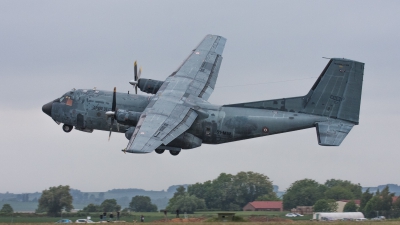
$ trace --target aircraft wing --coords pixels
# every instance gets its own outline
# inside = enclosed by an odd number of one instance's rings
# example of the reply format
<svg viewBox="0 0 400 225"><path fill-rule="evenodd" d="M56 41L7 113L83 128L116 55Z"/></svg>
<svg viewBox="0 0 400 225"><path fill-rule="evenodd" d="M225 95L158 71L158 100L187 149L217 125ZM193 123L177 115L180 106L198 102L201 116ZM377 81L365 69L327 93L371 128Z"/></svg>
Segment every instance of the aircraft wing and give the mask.
<svg viewBox="0 0 400 225"><path fill-rule="evenodd" d="M202 101L207 100L211 94L215 86L222 59L222 54L226 39L220 36L212 35L207 35L198 46L194 49L190 55L177 70L168 77L143 112L126 149L127 152L138 153L149 153L158 147L162 144L166 145L187 130L192 124L198 115L193 109L197 109L194 100L198 99Z"/></svg>

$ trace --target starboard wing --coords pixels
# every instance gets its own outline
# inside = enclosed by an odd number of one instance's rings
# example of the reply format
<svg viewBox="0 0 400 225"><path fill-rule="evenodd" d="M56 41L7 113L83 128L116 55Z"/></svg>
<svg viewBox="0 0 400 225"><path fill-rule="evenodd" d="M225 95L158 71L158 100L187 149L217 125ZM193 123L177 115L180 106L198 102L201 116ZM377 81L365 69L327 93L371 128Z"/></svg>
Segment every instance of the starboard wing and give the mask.
<svg viewBox="0 0 400 225"><path fill-rule="evenodd" d="M211 94L215 86L222 59L222 53L225 45L226 39L220 36L212 35L207 35L178 69L169 76L152 99L142 114L140 119L130 140L126 149L127 152L138 153L147 153L152 151L162 144L166 145L187 130L192 125L198 114L194 111L195 105L190 99L198 99L207 100Z"/></svg>

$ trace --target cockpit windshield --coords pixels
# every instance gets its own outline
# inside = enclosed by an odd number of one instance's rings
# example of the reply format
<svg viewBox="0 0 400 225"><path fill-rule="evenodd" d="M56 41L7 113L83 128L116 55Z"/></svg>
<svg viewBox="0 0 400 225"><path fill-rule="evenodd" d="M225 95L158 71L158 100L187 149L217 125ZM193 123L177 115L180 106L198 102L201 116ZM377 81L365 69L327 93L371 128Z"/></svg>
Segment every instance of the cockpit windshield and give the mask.
<svg viewBox="0 0 400 225"><path fill-rule="evenodd" d="M65 95L63 96L59 99L60 104L61 103L65 103L72 98L68 95Z"/></svg>

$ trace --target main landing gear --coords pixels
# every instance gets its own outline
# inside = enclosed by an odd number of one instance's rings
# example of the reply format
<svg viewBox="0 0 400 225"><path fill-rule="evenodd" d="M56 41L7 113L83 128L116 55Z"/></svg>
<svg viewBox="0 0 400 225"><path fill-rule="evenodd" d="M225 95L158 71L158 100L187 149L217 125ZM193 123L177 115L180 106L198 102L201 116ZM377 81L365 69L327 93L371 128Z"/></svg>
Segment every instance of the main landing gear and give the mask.
<svg viewBox="0 0 400 225"><path fill-rule="evenodd" d="M73 126L71 125L64 124L62 127L63 131L67 133L69 133L73 128Z"/></svg>
<svg viewBox="0 0 400 225"><path fill-rule="evenodd" d="M173 150L169 150L170 154L174 156L176 156L181 152L179 151ZM165 150L166 149L155 149L155 152L158 154L163 154Z"/></svg>
<svg viewBox="0 0 400 225"><path fill-rule="evenodd" d="M165 150L163 149L157 149L154 151L158 154L160 154L164 153Z"/></svg>
<svg viewBox="0 0 400 225"><path fill-rule="evenodd" d="M174 156L177 156L180 152L181 151L176 151L170 150L170 154Z"/></svg>

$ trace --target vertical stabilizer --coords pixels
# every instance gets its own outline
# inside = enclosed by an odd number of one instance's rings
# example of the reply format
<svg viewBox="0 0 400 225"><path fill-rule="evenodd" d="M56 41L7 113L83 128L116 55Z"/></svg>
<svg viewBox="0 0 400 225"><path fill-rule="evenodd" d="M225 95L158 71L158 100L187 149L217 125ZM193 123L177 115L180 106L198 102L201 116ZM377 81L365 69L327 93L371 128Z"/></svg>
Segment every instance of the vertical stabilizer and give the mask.
<svg viewBox="0 0 400 225"><path fill-rule="evenodd" d="M330 60L328 64L323 71L310 91L305 97L304 108L301 112L312 114L314 114L347 121L355 124L359 124L359 118L361 98L362 86L363 79L364 63L346 59L339 59L335 58Z"/></svg>

